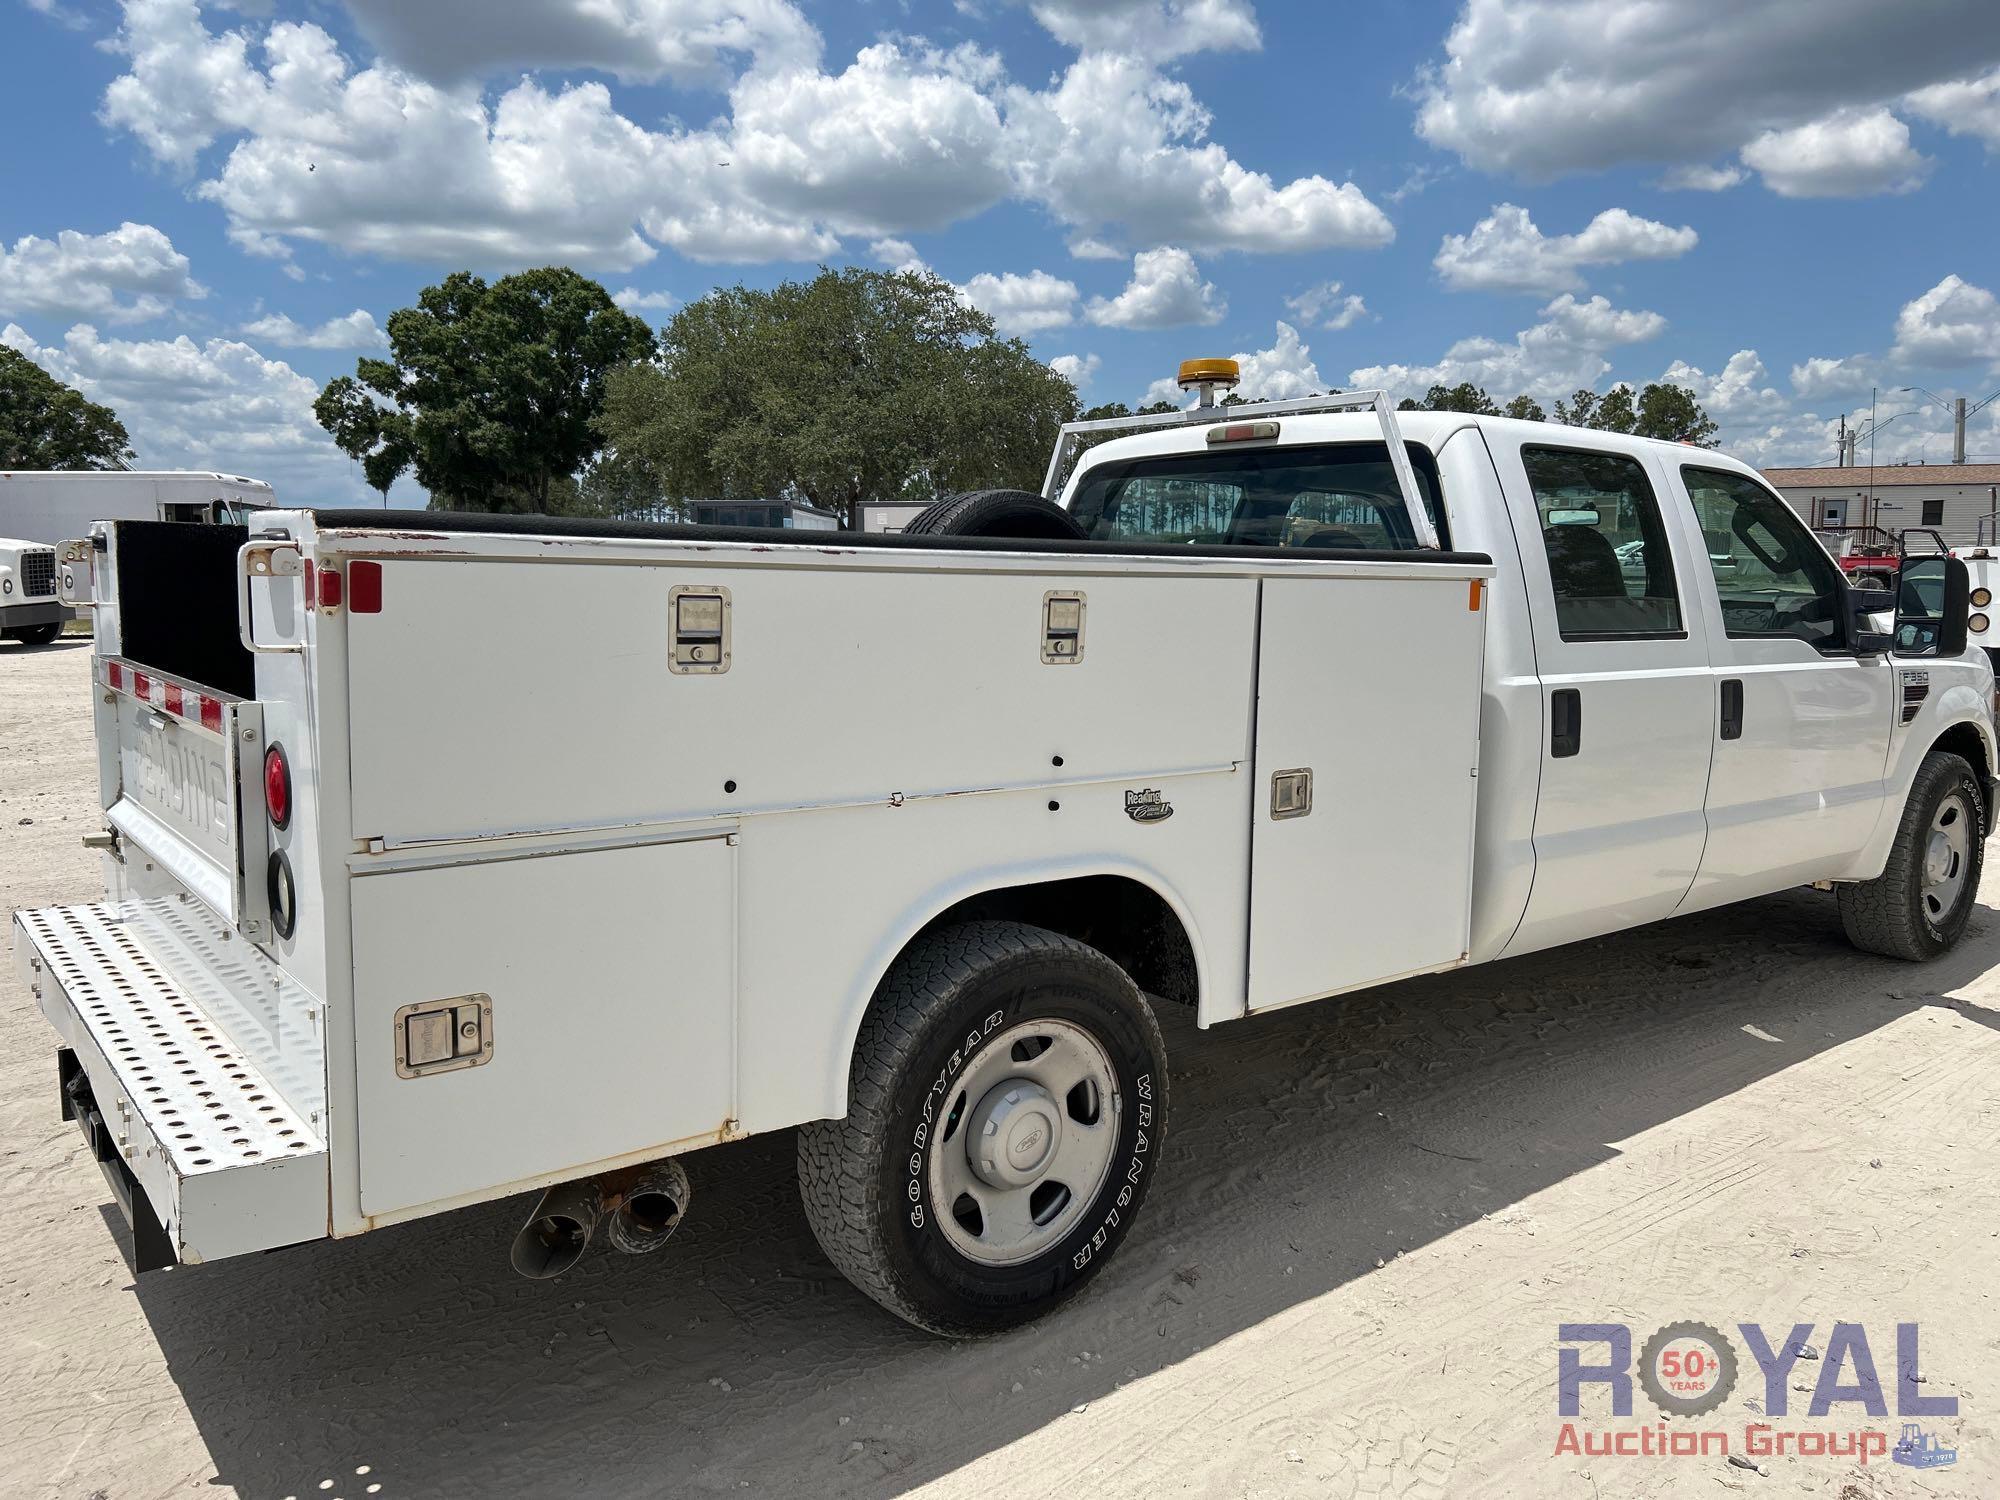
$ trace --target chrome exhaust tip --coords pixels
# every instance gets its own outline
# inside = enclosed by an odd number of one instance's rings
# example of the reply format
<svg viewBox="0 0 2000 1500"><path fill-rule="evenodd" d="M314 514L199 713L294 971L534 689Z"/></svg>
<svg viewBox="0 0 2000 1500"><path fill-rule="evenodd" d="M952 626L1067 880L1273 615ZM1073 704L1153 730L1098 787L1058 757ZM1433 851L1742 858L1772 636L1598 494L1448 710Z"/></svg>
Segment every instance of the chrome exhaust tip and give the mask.
<svg viewBox="0 0 2000 1500"><path fill-rule="evenodd" d="M588 1178L550 1187L515 1238L509 1258L515 1272L532 1279L553 1278L572 1268L585 1252L604 1212L604 1196L600 1181Z"/></svg>
<svg viewBox="0 0 2000 1500"><path fill-rule="evenodd" d="M645 1254L658 1250L675 1232L691 1199L691 1183L679 1160L669 1159L642 1167L607 1221L607 1236L612 1247L626 1254Z"/></svg>

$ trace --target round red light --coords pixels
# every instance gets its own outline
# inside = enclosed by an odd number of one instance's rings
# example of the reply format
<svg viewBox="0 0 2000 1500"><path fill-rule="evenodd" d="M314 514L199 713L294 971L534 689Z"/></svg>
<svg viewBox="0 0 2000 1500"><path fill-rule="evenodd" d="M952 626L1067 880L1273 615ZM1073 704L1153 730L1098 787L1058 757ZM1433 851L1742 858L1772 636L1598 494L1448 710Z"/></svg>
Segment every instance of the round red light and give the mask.
<svg viewBox="0 0 2000 1500"><path fill-rule="evenodd" d="M264 790L269 818L280 831L288 826L291 809L291 784L287 760L280 746L273 745L267 751L264 762Z"/></svg>

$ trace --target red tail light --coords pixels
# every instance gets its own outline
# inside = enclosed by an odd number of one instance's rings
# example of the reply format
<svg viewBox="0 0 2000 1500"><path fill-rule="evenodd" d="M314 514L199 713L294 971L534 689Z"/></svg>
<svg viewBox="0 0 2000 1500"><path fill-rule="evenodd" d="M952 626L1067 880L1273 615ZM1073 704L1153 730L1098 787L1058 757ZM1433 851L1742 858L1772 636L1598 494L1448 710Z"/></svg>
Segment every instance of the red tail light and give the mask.
<svg viewBox="0 0 2000 1500"><path fill-rule="evenodd" d="M273 744L267 751L264 762L264 791L269 818L275 827L282 830L288 826L291 809L292 788L287 759L281 747Z"/></svg>

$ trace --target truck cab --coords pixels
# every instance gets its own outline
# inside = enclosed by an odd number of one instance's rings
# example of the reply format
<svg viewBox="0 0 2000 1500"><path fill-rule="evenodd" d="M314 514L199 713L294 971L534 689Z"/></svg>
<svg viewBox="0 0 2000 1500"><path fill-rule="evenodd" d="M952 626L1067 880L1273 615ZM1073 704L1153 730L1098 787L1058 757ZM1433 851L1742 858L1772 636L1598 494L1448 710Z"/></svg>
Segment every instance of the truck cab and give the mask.
<svg viewBox="0 0 2000 1500"><path fill-rule="evenodd" d="M45 645L59 635L64 621L74 616L57 598L54 547L20 538L0 537L0 638L31 645Z"/></svg>
<svg viewBox="0 0 2000 1500"><path fill-rule="evenodd" d="M1895 828L1893 809L1923 756L1948 735L1985 778L1995 763L1990 663L1961 645L1945 659L1919 618L1902 653L1868 619L1888 601L1855 588L1807 527L1750 466L1707 449L1545 423L1446 413L1398 413L1411 471L1440 542L1494 558L1493 599L1485 650L1471 962L1507 956L1811 882L1850 880L1879 867ZM1062 499L1090 538L1400 549L1416 545L1375 423L1365 416L1307 411L1256 422L1241 407L1210 422L1113 439L1087 450ZM1917 616L1945 590L1943 559L1916 559L1900 593Z"/></svg>

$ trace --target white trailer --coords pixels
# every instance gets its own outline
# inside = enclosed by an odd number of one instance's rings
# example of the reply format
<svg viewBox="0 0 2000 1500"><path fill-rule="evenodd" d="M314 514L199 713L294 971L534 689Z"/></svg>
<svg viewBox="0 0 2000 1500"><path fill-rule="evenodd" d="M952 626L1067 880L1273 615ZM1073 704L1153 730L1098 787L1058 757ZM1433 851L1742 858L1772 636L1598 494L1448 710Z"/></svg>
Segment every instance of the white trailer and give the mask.
<svg viewBox="0 0 2000 1500"><path fill-rule="evenodd" d="M240 519L275 502L271 486L263 481L213 473L182 471L0 471L0 637L38 646L54 639L74 612L55 597L55 544L84 534L94 521L145 520L209 522Z"/></svg>
<svg viewBox="0 0 2000 1500"><path fill-rule="evenodd" d="M61 1093L134 1225L139 1267L202 1261L370 1229L526 1190L546 1189L512 1251L528 1274L557 1274L602 1237L622 1251L656 1249L689 1204L688 1155L739 1136L796 1127L806 1213L833 1263L885 1307L931 1330L974 1333L1023 1321L1078 1289L1132 1230L1168 1124L1167 1062L1150 1003L1188 1005L1199 1027L1818 882L1859 947L1919 960L1951 947L1973 907L1996 762L1991 667L1964 643L1964 566L1930 558L1945 609L1897 620L1901 643L1870 630L1838 568L1752 469L1708 451L1540 424L1392 410L1366 395L1149 418L1067 463L1093 426L1066 433L1045 501L1000 491L942 503L929 525L990 534L816 535L417 513L266 511L241 529L110 524L63 553L68 586L93 604L106 900L17 914L17 959L58 1037ZM169 577L182 625L162 628Z"/></svg>
<svg viewBox="0 0 2000 1500"><path fill-rule="evenodd" d="M270 483L250 478L202 471L0 471L0 536L48 545L84 535L93 521L154 520L209 522L244 519L252 510L268 508L276 502Z"/></svg>

